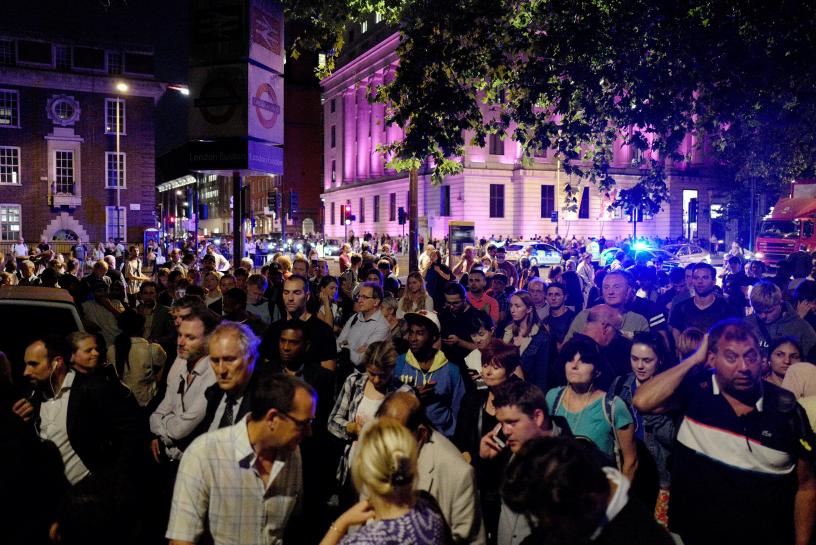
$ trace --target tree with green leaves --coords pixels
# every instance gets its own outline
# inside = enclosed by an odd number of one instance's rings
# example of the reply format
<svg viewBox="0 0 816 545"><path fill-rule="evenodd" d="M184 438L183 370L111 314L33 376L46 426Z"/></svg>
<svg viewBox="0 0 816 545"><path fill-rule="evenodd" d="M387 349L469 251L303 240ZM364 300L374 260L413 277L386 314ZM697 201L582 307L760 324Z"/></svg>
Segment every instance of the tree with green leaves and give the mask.
<svg viewBox="0 0 816 545"><path fill-rule="evenodd" d="M396 79L378 90L377 99L388 104L387 121L403 126L405 138L386 147L395 155L391 165L401 170L416 168L431 156L434 181L461 170L466 135L472 135L472 143L482 146L490 133L519 142L528 161L537 150L553 149L565 172L579 176L607 195L616 182L610 163L615 145L622 142L645 152L637 185L619 191L613 206L656 213L668 195L666 180L669 163L686 159L678 152L685 137L694 133L697 142L706 142L715 164L709 173L731 183L761 179L763 184L778 187L792 179L813 175L816 152L816 86L816 3L790 0L771 3L760 0L634 0L627 2L612 0L359 0L345 2L285 0L286 16L306 23L308 30L296 40L295 48L315 48L329 54L328 72L344 46L341 33L349 24L377 11L402 34ZM565 188L565 207L575 206L575 187Z"/></svg>

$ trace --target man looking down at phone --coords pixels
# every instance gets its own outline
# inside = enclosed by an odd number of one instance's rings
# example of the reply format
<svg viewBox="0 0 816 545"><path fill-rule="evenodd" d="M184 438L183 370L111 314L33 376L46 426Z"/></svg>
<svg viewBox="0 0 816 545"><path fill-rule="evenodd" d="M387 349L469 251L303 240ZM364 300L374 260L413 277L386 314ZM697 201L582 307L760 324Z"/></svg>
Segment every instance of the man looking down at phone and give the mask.
<svg viewBox="0 0 816 545"><path fill-rule="evenodd" d="M424 407L427 418L442 434L449 438L453 435L456 425L456 419L465 390L463 380L458 367L450 363L443 352L435 347L440 337L440 324L436 312L423 310L418 312L406 313L404 318L408 324L408 339L409 351L398 358L394 375L403 383L414 387Z"/></svg>
<svg viewBox="0 0 816 545"><path fill-rule="evenodd" d="M493 401L498 424L482 438L479 448L479 456L484 460L490 460L499 456L506 448L514 455L519 452L524 444L534 438L553 436L544 393L536 385L521 381L507 381L495 389ZM531 532L528 520L524 515L511 510L502 502L496 538L497 545L519 545Z"/></svg>

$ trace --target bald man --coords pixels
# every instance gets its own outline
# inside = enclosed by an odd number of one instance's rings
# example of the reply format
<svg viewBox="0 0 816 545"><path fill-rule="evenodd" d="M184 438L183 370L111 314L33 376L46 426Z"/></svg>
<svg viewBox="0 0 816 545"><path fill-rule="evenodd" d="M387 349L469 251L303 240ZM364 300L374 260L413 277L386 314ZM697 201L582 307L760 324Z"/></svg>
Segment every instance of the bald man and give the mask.
<svg viewBox="0 0 816 545"><path fill-rule="evenodd" d="M378 410L378 416L391 418L403 424L415 435L419 448L417 465L418 479L418 488L427 492L435 498L445 519L450 527L455 544L473 544L482 545L486 543L485 532L478 499L474 470L461 453L450 441L432 427L426 417L420 401L414 393L405 391L397 391L386 398Z"/></svg>
<svg viewBox="0 0 816 545"><path fill-rule="evenodd" d="M595 341L601 348L615 376L624 376L631 371L630 355L632 343L629 339L621 330L625 318L617 309L605 304L601 304L589 309L586 322L581 333Z"/></svg>

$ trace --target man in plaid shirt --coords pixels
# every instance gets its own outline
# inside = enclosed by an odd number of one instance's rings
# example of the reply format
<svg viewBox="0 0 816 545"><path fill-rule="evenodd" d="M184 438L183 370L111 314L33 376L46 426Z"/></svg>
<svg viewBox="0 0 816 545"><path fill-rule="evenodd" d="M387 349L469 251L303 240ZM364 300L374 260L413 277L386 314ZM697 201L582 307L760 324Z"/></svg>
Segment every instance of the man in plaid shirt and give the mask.
<svg viewBox="0 0 816 545"><path fill-rule="evenodd" d="M302 474L299 444L302 438L310 434L316 406L316 393L308 384L299 379L282 375L272 375L262 379L257 385L250 403L250 413L236 424L204 435L195 440L185 452L180 464L166 536L172 545L194 544L206 534L211 535L213 544L242 543L281 545L290 516L300 509L302 501Z"/></svg>

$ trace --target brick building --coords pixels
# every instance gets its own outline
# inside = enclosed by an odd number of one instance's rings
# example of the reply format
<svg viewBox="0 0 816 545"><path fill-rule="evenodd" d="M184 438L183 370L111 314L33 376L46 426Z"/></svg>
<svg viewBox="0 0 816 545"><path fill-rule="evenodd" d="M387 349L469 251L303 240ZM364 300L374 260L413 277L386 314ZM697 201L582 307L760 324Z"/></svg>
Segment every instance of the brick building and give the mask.
<svg viewBox="0 0 816 545"><path fill-rule="evenodd" d="M40 240L72 240L77 237L94 242L120 237L133 242L141 241L144 228L155 226L155 105L165 88L153 77L153 51L140 47L66 41L21 34L0 36L0 243L15 240L21 236L29 243ZM120 205L117 211L117 185Z"/></svg>

